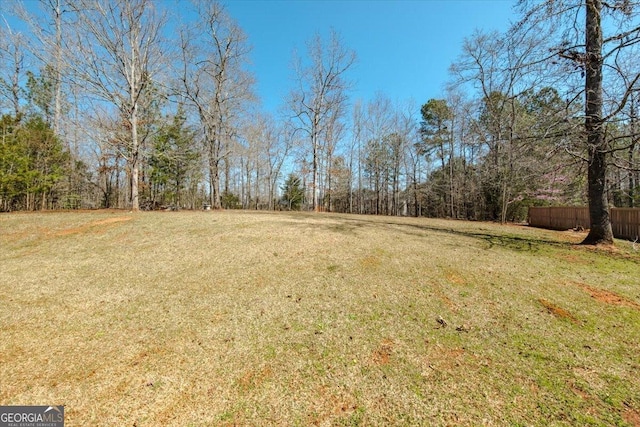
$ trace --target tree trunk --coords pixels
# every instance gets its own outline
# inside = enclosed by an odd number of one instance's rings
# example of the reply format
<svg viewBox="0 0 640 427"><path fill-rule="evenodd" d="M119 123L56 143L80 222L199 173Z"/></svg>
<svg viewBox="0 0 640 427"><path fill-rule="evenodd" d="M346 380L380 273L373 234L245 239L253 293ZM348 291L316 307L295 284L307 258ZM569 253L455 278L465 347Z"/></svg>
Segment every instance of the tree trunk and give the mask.
<svg viewBox="0 0 640 427"><path fill-rule="evenodd" d="M606 185L606 173L607 167L604 129L602 117L603 97L602 83L603 79L603 66L602 47L603 43L601 21L601 14L602 4L601 0L586 0L586 55L585 70L586 78L585 82L586 102L585 111L586 115L585 123L588 151L588 191L590 222L590 232L581 244L613 244L613 238L608 205Z"/></svg>
<svg viewBox="0 0 640 427"><path fill-rule="evenodd" d="M210 164L210 203L213 209L220 209L221 207L220 187L219 166L219 161L213 160Z"/></svg>
<svg viewBox="0 0 640 427"><path fill-rule="evenodd" d="M449 159L449 176L450 208L450 214L452 219L457 218L454 199L454 158L455 160L454 151L454 118L451 121L451 129L449 137L450 138Z"/></svg>
<svg viewBox="0 0 640 427"><path fill-rule="evenodd" d="M137 102L134 102L131 117L131 139L132 149L130 161L131 163L131 207L133 211L139 211L139 152L138 129L137 106Z"/></svg>
<svg viewBox="0 0 640 427"><path fill-rule="evenodd" d="M312 166L313 170L312 185L313 194L312 201L312 210L317 212L319 209L319 192L318 181L319 177L318 164L319 149L318 144L317 126L314 122L312 133L313 157L313 162Z"/></svg>
<svg viewBox="0 0 640 427"><path fill-rule="evenodd" d="M627 173L628 183L628 207L634 207L635 199L635 188L636 184L634 178L634 171L632 170L632 166L634 161L634 157L635 149L637 143L636 128L636 117L634 104L636 100L631 96L630 110L631 144L628 151L628 163L629 169Z"/></svg>
<svg viewBox="0 0 640 427"><path fill-rule="evenodd" d="M635 190L636 184L633 170L628 170L628 207L635 207ZM632 165L634 157L635 145L635 141L634 144L629 148L629 152L628 159L630 165ZM632 137L635 138L635 136Z"/></svg>
<svg viewBox="0 0 640 427"><path fill-rule="evenodd" d="M606 188L606 157L605 153L595 147L590 147L588 173L588 189L590 224L590 232L581 244L598 244L600 243L613 244L613 235L610 220Z"/></svg>
<svg viewBox="0 0 640 427"><path fill-rule="evenodd" d="M260 184L260 170L257 158L256 159L255 176L254 191L256 196L255 206L255 210L259 210L259 206Z"/></svg>
<svg viewBox="0 0 640 427"><path fill-rule="evenodd" d="M61 27L62 14L61 1L57 0L54 7L55 21L55 25L56 29L55 34L56 39L55 44L55 73L56 75L54 84L55 92L54 122L53 129L56 136L60 136L60 125L62 108L61 103L61 99L62 95L61 91L62 83L61 85L62 75L62 25Z"/></svg>
<svg viewBox="0 0 640 427"><path fill-rule="evenodd" d="M134 138L134 143L133 152L131 156L131 164L132 162L131 171L131 207L133 211L139 211L139 157L137 143L137 130L135 125L132 129L132 134Z"/></svg>
<svg viewBox="0 0 640 427"><path fill-rule="evenodd" d="M229 188L230 176L229 178L230 172L230 164L229 157L225 156L223 160L224 162L225 179L224 182L224 193L228 194L229 192Z"/></svg>
<svg viewBox="0 0 640 427"><path fill-rule="evenodd" d="M129 89L131 106L130 118L131 132L131 202L133 211L139 211L139 156L140 152L138 134L138 106L140 94L140 83L138 73L143 71L137 69L139 57L137 44L138 40L138 31L137 27L132 33L132 37L130 40L131 56Z"/></svg>

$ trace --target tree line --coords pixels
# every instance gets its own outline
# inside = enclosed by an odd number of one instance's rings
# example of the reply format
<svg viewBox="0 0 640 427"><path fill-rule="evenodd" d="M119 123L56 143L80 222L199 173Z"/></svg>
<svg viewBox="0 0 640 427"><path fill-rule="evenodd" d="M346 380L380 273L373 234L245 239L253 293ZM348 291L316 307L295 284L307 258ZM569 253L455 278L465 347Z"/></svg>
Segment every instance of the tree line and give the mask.
<svg viewBox="0 0 640 427"><path fill-rule="evenodd" d="M198 1L182 4L194 18L186 22L152 0L43 0L36 5L16 3L4 8L0 39L0 105L2 140L0 147L0 210L103 208L153 209L164 207L196 208L303 209L369 214L426 216L505 221L523 221L529 206L556 204L589 204L593 231L589 241L611 241L607 207L640 205L640 148L637 125L640 27L635 3L627 0L606 3L599 0L521 1L516 5L520 19L505 33L476 31L465 39L440 98L393 103L384 92L367 101L350 98L358 58L335 31L309 38L304 55L294 56L290 89L277 115L262 112L255 91L255 78L249 70L250 44L246 35L220 2Z"/></svg>

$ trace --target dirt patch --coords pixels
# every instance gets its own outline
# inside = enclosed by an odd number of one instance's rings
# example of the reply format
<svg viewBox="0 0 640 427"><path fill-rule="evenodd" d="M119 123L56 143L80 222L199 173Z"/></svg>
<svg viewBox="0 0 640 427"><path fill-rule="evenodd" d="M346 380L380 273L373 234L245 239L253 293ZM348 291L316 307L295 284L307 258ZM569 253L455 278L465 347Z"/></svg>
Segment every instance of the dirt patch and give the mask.
<svg viewBox="0 0 640 427"><path fill-rule="evenodd" d="M381 260L378 257L374 256L369 256L362 258L359 262L362 268L369 269L377 268L382 264Z"/></svg>
<svg viewBox="0 0 640 427"><path fill-rule="evenodd" d="M565 319L569 320L574 323L579 323L578 319L575 316L565 309L556 305L545 299L539 299L538 301L546 308L548 312L558 318Z"/></svg>
<svg viewBox="0 0 640 427"><path fill-rule="evenodd" d="M448 281L453 284L458 285L465 285L466 283L465 279L461 276L458 274L454 272L448 272L445 276Z"/></svg>
<svg viewBox="0 0 640 427"><path fill-rule="evenodd" d="M637 411L631 408L627 408L623 414L623 417L625 421L629 424L634 427L640 427L640 412Z"/></svg>
<svg viewBox="0 0 640 427"><path fill-rule="evenodd" d="M466 353L465 349L460 347L454 348L447 348L441 349L440 356L439 360L435 363L438 370L449 372L451 372L455 370L459 370L461 366L468 364L467 358L468 354Z"/></svg>
<svg viewBox="0 0 640 427"><path fill-rule="evenodd" d="M621 252L620 248L612 244L608 244L600 243L601 244L593 245L586 245L582 247L585 247L588 251L597 252L602 252L610 254L620 254Z"/></svg>
<svg viewBox="0 0 640 427"><path fill-rule="evenodd" d="M586 260L574 254L570 254L566 255L562 255L558 257L571 264L572 264L586 265L590 263Z"/></svg>
<svg viewBox="0 0 640 427"><path fill-rule="evenodd" d="M617 294L613 292L601 289L595 288L586 284L580 283L574 283L579 287L591 295L591 297L595 299L600 302L611 305L630 307L635 309L640 310L640 304L634 301L628 299Z"/></svg>
<svg viewBox="0 0 640 427"><path fill-rule="evenodd" d="M454 312L458 312L459 309L456 303L449 298L449 296L445 294L445 293L439 284L434 284L432 289L436 296L438 298L444 303L447 308Z"/></svg>
<svg viewBox="0 0 640 427"><path fill-rule="evenodd" d="M390 362L390 358L392 354L394 342L388 339L384 339L381 344L373 353L372 357L374 364L379 365L385 365Z"/></svg>
<svg viewBox="0 0 640 427"><path fill-rule="evenodd" d="M131 218L133 217L113 217L115 218L110 218L102 220L94 221L88 224L91 226L96 226L110 224L120 222L125 222L133 219Z"/></svg>
<svg viewBox="0 0 640 427"><path fill-rule="evenodd" d="M589 400L590 398L589 394L580 387L574 383L572 382L573 383L569 383L569 387L575 395L580 397L581 399L585 400Z"/></svg>
<svg viewBox="0 0 640 427"><path fill-rule="evenodd" d="M325 386L321 386L316 393L316 398L313 405L313 412L307 414L307 425L323 426L326 425L336 425L336 420L348 416L358 409L358 406L355 398L342 390L337 393L333 392Z"/></svg>
<svg viewBox="0 0 640 427"><path fill-rule="evenodd" d="M91 231L98 231L102 229L102 227L112 224L117 223L129 221L133 219L132 217L114 217L90 222L81 226L63 230L58 232L54 233L54 236L65 236L84 233Z"/></svg>
<svg viewBox="0 0 640 427"><path fill-rule="evenodd" d="M439 296L443 301L449 309L450 309L454 312L458 312L458 308L456 304L447 296L443 293L441 292L440 291Z"/></svg>
<svg viewBox="0 0 640 427"><path fill-rule="evenodd" d="M462 348L455 348L446 352L447 356L453 358L457 358L465 354L465 350Z"/></svg>
<svg viewBox="0 0 640 427"><path fill-rule="evenodd" d="M554 233L556 238L561 241L570 243L577 244L582 241L586 237L588 233L585 231L565 230L567 231L555 231Z"/></svg>
<svg viewBox="0 0 640 427"><path fill-rule="evenodd" d="M273 373L270 367L267 366L258 371L254 370L248 370L236 381L241 390L245 391L249 391L258 387L262 384L273 375Z"/></svg>

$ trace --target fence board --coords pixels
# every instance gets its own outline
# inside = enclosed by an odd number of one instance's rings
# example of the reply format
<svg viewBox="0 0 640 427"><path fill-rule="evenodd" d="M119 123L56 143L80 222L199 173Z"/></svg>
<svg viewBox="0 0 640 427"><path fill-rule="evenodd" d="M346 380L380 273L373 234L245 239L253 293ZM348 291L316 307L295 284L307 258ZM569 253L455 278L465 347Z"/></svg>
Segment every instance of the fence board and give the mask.
<svg viewBox="0 0 640 427"><path fill-rule="evenodd" d="M572 229L577 227L588 228L589 224L589 216L588 209L584 207L533 207L529 209L529 224L535 227L562 230Z"/></svg>
<svg viewBox="0 0 640 427"><path fill-rule="evenodd" d="M573 229L581 227L585 229L589 229L590 223L588 208L584 207L531 207L529 210L529 225L534 227L559 230L564 230ZM610 211L613 234L617 238L632 240L637 240L640 236L640 208L611 208Z"/></svg>
<svg viewBox="0 0 640 427"><path fill-rule="evenodd" d="M613 231L615 237L632 240L638 239L640 235L640 209L636 208L616 208L611 210L611 218Z"/></svg>

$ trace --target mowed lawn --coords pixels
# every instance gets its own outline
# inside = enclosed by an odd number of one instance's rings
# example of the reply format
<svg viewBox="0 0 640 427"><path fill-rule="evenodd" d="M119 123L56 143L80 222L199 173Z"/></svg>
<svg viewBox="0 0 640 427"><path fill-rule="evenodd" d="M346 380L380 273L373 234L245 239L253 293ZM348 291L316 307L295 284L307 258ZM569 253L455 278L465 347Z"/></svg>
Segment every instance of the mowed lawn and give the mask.
<svg viewBox="0 0 640 427"><path fill-rule="evenodd" d="M0 214L0 405L65 405L66 426L301 426L480 425L513 426L640 425L640 249L620 240L612 250L577 247L583 233L538 230L520 226L422 219L299 213L207 212L138 213L101 211L82 213Z"/></svg>

